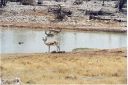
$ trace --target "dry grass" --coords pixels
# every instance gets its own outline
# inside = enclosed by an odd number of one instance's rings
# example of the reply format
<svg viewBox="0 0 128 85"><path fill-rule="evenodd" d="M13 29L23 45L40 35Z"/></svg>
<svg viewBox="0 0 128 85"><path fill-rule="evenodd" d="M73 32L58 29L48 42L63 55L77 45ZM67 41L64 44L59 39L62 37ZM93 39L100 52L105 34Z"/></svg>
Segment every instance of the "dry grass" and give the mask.
<svg viewBox="0 0 128 85"><path fill-rule="evenodd" d="M46 54L48 53L40 54L6 54L2 55L1 67L2 71L1 70L2 75L1 75L3 78L20 77L22 82L24 83L33 84L92 84L100 84L126 84L126 57L124 57L125 55L126 49L124 53L124 51L109 51L104 50L100 51L78 52L59 54Z"/></svg>

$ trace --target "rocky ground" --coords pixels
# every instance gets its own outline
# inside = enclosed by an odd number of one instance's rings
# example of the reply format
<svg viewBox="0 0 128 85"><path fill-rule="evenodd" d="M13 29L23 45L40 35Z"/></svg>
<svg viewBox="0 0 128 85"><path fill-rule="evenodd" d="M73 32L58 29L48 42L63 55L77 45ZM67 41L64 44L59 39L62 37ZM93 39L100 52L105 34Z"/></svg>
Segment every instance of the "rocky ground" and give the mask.
<svg viewBox="0 0 128 85"><path fill-rule="evenodd" d="M16 25L20 23L20 26L23 27L25 26L24 23L27 24L28 27L31 27L31 24L35 25L33 26L32 27L41 28L49 26L53 27L70 28L86 28L84 29L93 28L91 29L95 28L103 30L106 29L111 30L109 29L116 30L115 29L120 31L121 30L126 31L126 11L124 7L125 12L118 12L117 8L115 8L116 1L106 1L104 6L102 6L102 2L100 1L84 1L84 3L80 5L73 5L73 0L68 0L70 1L64 2L44 1L44 2L42 6L18 5L18 3L12 2L8 2L6 7L5 7L1 9L0 18L0 25L3 26L18 26ZM66 16L64 20L59 22L51 22L55 20L55 16L53 13L49 13L48 11L49 7L54 8L54 7L59 4L63 7L62 8L72 11L72 15L70 17ZM107 14L99 15L97 16L101 18L102 19L108 19L106 20L89 20L89 17L86 12L88 11L86 10L95 11L102 11ZM41 25L38 25L39 24Z"/></svg>

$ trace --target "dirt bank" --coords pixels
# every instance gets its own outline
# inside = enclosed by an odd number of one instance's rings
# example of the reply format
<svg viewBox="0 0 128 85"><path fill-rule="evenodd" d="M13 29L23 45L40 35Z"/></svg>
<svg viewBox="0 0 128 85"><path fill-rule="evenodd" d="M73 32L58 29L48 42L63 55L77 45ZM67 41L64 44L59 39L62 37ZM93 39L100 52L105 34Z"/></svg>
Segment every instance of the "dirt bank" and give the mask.
<svg viewBox="0 0 128 85"><path fill-rule="evenodd" d="M21 22L23 23L13 22L0 22L1 30L2 28L5 29L2 27L12 27L10 28L14 27L15 28L16 27L20 29L24 28L37 29L48 29L50 26L50 28L59 29L69 30L82 31L95 31L110 32L127 32L127 29L124 27L110 27L112 26L103 27L99 26L101 27L86 26L80 25L75 25L61 24L56 24L58 23L53 24L49 24L35 23L25 23Z"/></svg>
<svg viewBox="0 0 128 85"><path fill-rule="evenodd" d="M1 61L1 77L6 79L13 78L17 77L20 78L22 83L29 84L126 84L127 80L126 77L126 64L127 66L126 57L126 49L113 49L111 50L102 50L84 51L78 52L80 51L75 52L58 54L39 53L35 54L2 54Z"/></svg>

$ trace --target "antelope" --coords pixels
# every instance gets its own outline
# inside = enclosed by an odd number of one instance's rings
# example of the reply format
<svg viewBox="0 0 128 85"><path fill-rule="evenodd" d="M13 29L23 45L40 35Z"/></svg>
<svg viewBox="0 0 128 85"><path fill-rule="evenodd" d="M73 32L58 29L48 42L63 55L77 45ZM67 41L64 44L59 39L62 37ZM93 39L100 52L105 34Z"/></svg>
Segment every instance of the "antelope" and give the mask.
<svg viewBox="0 0 128 85"><path fill-rule="evenodd" d="M48 30L50 31L45 31L45 33L48 37L52 37L57 34L61 32L61 30L51 29Z"/></svg>
<svg viewBox="0 0 128 85"><path fill-rule="evenodd" d="M45 34L49 37L53 37L54 35L55 34L50 31L45 31Z"/></svg>
<svg viewBox="0 0 128 85"><path fill-rule="evenodd" d="M56 46L57 50L58 53L60 50L59 42L56 40L49 40L49 42L46 36L44 39L44 36L42 40L44 41L44 44L48 46L48 52L50 52L50 46Z"/></svg>
<svg viewBox="0 0 128 85"><path fill-rule="evenodd" d="M55 32L53 33L57 34L61 32L61 28L60 30L53 29L51 29L48 31Z"/></svg>

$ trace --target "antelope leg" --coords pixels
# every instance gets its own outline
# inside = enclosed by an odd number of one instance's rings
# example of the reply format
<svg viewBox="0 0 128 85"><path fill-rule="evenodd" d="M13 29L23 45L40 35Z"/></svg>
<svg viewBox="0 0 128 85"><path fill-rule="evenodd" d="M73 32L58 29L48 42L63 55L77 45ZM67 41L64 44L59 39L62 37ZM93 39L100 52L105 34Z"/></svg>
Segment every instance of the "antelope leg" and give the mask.
<svg viewBox="0 0 128 85"><path fill-rule="evenodd" d="M59 52L60 51L60 47L58 45L57 47L57 51Z"/></svg>
<svg viewBox="0 0 128 85"><path fill-rule="evenodd" d="M50 44L48 47L48 52L50 52Z"/></svg>

